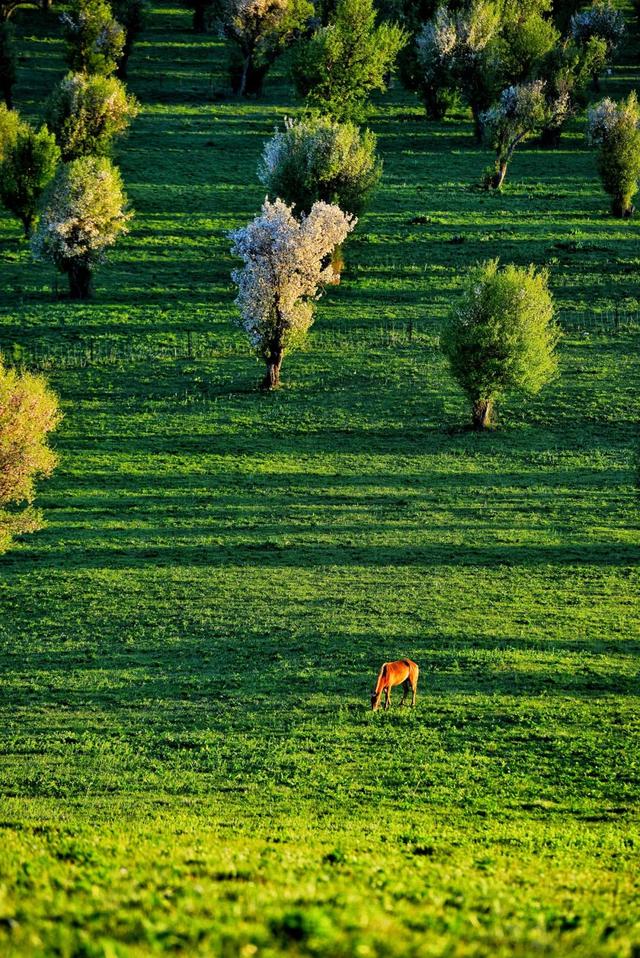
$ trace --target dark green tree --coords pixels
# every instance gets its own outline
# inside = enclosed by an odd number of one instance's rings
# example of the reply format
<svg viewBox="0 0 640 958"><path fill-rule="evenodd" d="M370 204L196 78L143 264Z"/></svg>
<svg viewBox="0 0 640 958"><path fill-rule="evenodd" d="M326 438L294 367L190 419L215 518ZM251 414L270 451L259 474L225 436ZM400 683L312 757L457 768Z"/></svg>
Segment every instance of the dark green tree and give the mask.
<svg viewBox="0 0 640 958"><path fill-rule="evenodd" d="M43 192L54 176L60 156L60 151L51 132L43 125L38 131L26 123L20 123L15 139L6 152L0 165L0 198L5 208L19 219L23 226L25 236L28 236L35 221L39 201Z"/></svg>

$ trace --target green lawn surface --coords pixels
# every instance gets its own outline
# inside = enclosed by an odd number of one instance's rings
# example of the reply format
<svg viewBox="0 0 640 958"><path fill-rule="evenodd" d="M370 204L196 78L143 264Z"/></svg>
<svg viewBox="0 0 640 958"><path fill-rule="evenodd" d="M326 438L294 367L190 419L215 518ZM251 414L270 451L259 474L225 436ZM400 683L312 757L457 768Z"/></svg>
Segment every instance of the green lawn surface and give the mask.
<svg viewBox="0 0 640 958"><path fill-rule="evenodd" d="M142 112L116 154L136 218L97 276L94 301L73 304L51 266L33 263L16 220L0 217L0 350L47 372L66 414L54 442L61 462L37 497L49 525L0 558L0 954L11 956L103 956L183 955L455 958L640 956L639 777L640 538L635 483L638 440L640 244L639 223L613 220L578 118L555 152L528 145L516 151L503 193L490 197L476 187L491 156L472 142L470 119L461 108L435 126L398 83L374 102L371 119L386 166L381 189L347 245L343 282L325 294L306 348L286 356L280 392L259 393L260 365L235 327L228 232L255 216L265 193L255 174L263 143L285 116L300 112L281 63L268 79L263 100L240 103L227 92L224 46L215 36L192 35L188 10L157 2L131 60L129 84ZM466 400L449 377L438 344L442 322L471 264L498 256L507 263L547 265L564 333L558 379L533 400L514 395L499 408L499 428L483 436L468 432ZM26 116L42 117L47 94L65 71L56 14L25 11L16 16L21 54L15 104ZM421 669L417 708L371 714L368 695L383 660L414 657ZM619 97L638 83L637 40L634 30L603 93Z"/></svg>

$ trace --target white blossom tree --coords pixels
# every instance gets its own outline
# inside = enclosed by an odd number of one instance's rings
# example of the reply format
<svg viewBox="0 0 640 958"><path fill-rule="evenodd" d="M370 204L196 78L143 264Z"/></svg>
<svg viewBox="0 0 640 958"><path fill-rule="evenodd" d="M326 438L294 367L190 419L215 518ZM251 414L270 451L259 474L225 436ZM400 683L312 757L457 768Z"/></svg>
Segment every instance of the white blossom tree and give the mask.
<svg viewBox="0 0 640 958"><path fill-rule="evenodd" d="M49 260L61 271L68 275L71 298L86 299L91 295L92 275L97 265L104 261L107 248L114 245L120 234L127 232L127 223L133 214L125 211L126 201L119 172L106 157L82 157L63 166L53 182L43 207L38 225L32 239L32 250L36 260Z"/></svg>
<svg viewBox="0 0 640 958"><path fill-rule="evenodd" d="M606 59L610 61L616 51L625 32L625 23L623 13L607 0L596 0L590 8L576 13L571 20L571 33L574 40L579 44L585 46L595 38L602 40L606 47ZM600 64L593 71L594 86L598 89L598 81Z"/></svg>
<svg viewBox="0 0 640 958"><path fill-rule="evenodd" d="M604 189L611 197L613 215L622 218L629 218L634 212L632 200L638 190L638 181L640 177L640 106L636 95L633 91L627 99L617 103L609 98L603 100L589 111L587 130L588 144L598 149L598 166Z"/></svg>
<svg viewBox="0 0 640 958"><path fill-rule="evenodd" d="M570 105L568 96L563 94L553 103L549 104L545 95L545 83L541 79L528 83L511 86L502 92L498 103L482 114L481 119L485 140L496 152L495 167L487 174L486 183L487 189L500 189L504 181L509 163L518 144L536 131L541 129L553 119L557 122L569 111Z"/></svg>
<svg viewBox="0 0 640 958"><path fill-rule="evenodd" d="M308 214L297 219L289 206L279 199L274 202L265 200L260 214L248 225L231 233L233 252L243 260L243 267L232 272L232 278L238 287L239 325L247 334L254 349L268 367L261 388L269 390L279 387L282 360L289 349L303 340L313 321L314 303L321 294L323 286L332 282L334 275L333 267L328 260L334 248L343 242L356 223L355 217L344 213L338 206L320 202L315 203Z"/></svg>
<svg viewBox="0 0 640 958"><path fill-rule="evenodd" d="M310 0L221 0L220 34L233 43L239 55L239 76L237 82L237 92L243 96L253 93L260 93L264 77L271 66L286 47L302 30L313 14L313 6Z"/></svg>
<svg viewBox="0 0 640 958"><path fill-rule="evenodd" d="M429 119L438 120L443 118L454 95L453 89L455 82L453 77L452 60L458 38L455 19L446 6L439 6L432 20L423 25L416 38L416 56L419 69L417 77L420 92Z"/></svg>

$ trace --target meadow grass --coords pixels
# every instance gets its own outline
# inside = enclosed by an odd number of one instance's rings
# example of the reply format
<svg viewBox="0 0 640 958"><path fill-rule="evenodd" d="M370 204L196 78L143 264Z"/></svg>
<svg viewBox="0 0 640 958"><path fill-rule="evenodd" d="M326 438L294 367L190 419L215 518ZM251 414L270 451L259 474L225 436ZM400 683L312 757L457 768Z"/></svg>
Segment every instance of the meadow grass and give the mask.
<svg viewBox="0 0 640 958"><path fill-rule="evenodd" d="M638 306L639 227L610 219L579 119L554 153L530 146L516 153L503 194L491 197L476 189L489 155L471 142L470 120L461 110L441 124L427 124L416 101L397 86L375 103L371 120L386 164L382 188L347 245L344 281L322 300L307 348L285 358L282 391L264 397L256 389L262 371L235 327L228 231L253 217L264 195L254 171L265 138L296 105L282 64L269 79L263 101L240 103L227 95L223 45L190 33L188 11L159 2L131 60L129 85L143 109L117 156L136 215L130 232L98 275L94 301L71 304L49 266L32 263L15 221L0 218L0 346L9 357L37 357L60 396L66 417L55 440L60 466L38 494L47 530L22 540L0 560L0 951L6 955L138 956L161 952L231 956L616 956L638 958L638 771L639 550L635 466L638 412L638 329L573 329L573 314ZM449 378L438 347L440 326L470 264L492 257L547 266L563 325L559 378L533 401L514 396L500 408L500 428L483 436L466 431L466 402ZM15 103L34 119L64 68L56 19L31 10L18 18L22 55ZM422 667L417 709L371 714L367 699L381 661L407 655ZM634 36L604 91L621 95L638 80Z"/></svg>

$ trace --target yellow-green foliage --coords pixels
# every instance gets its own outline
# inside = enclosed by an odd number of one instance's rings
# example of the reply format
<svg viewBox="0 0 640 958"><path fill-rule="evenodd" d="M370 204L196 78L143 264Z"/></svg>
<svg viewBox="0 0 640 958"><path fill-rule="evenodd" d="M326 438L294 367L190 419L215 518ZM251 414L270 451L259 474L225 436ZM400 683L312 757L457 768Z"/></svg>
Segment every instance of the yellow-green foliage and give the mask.
<svg viewBox="0 0 640 958"><path fill-rule="evenodd" d="M496 259L471 272L462 300L452 309L442 337L442 346L454 376L474 406L489 404L489 420L491 404L512 390L519 390L527 394L535 394L553 377L557 368L555 349L560 333L554 321L554 307L549 291L546 271L536 271L534 267L521 268L511 265L500 269Z"/></svg>
<svg viewBox="0 0 640 958"><path fill-rule="evenodd" d="M134 97L128 95L123 84L116 77L93 76L69 73L60 83L51 96L48 106L47 115L49 127L53 130L65 162L82 156L95 155L109 155L114 138L124 133L138 112L138 106Z"/></svg>
<svg viewBox="0 0 640 958"><path fill-rule="evenodd" d="M369 129L362 132L352 123L338 123L326 117L303 118L297 123L287 120L284 130L279 132L265 145L258 175L267 188L272 199L278 198L295 205L296 213L308 213L316 200L337 204L343 211L357 215L361 213L379 182L382 172L382 163L376 153L376 137Z"/></svg>
<svg viewBox="0 0 640 958"><path fill-rule="evenodd" d="M363 115L367 100L374 91L386 89L388 75L393 71L397 55L407 41L407 35L398 26L384 22L376 26L376 14L372 0L340 0L333 18L328 26L320 28L300 49L294 63L293 76L299 92L305 95L310 105L337 119L358 119Z"/></svg>
<svg viewBox="0 0 640 958"><path fill-rule="evenodd" d="M6 368L0 355L0 552L5 551L16 534L34 531L42 526L41 515L30 507L35 495L35 481L37 477L50 475L56 463L56 456L47 443L47 436L61 420L57 399L42 376Z"/></svg>

